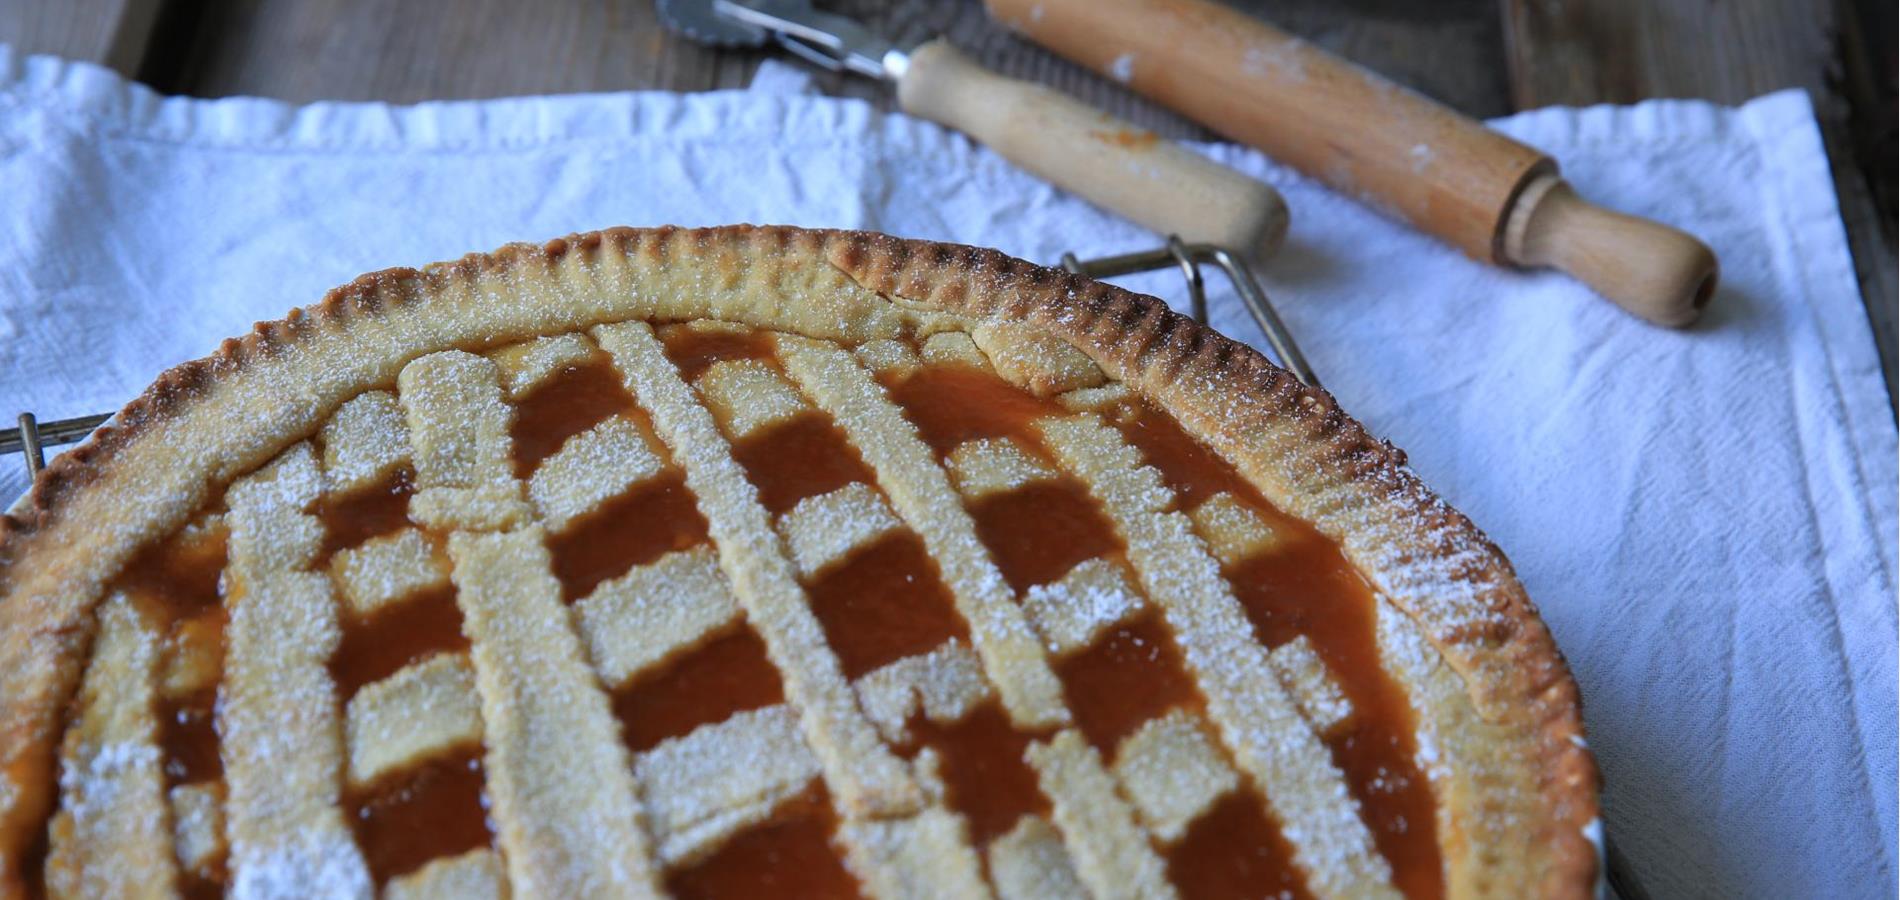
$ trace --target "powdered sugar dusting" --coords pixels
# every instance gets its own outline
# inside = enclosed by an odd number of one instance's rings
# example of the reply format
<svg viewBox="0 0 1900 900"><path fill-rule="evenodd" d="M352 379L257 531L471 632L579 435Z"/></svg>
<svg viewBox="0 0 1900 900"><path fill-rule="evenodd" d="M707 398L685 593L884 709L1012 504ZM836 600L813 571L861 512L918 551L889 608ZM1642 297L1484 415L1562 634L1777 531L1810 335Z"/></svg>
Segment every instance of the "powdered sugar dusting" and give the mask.
<svg viewBox="0 0 1900 900"><path fill-rule="evenodd" d="M1062 466L1082 479L1125 539L1128 557L1150 599L1163 609L1221 735L1237 764L1263 787L1315 890L1346 894L1389 895L1390 869L1376 851L1341 775L1283 690L1210 552L1193 536L1186 515L1171 509L1173 498L1154 469L1142 464L1138 452L1095 415L1040 421L1042 435Z"/></svg>
<svg viewBox="0 0 1900 900"><path fill-rule="evenodd" d="M540 526L499 533L454 532L447 541L465 632L469 637L488 751L485 764L498 841L523 891L590 895L608 891L653 891L657 885L628 758L604 693L586 663L580 642L571 628Z"/></svg>
<svg viewBox="0 0 1900 900"><path fill-rule="evenodd" d="M1325 734L1344 721L1353 712L1350 703L1307 637L1302 635L1270 651L1269 661L1302 714L1319 734Z"/></svg>
<svg viewBox="0 0 1900 900"><path fill-rule="evenodd" d="M1119 565L1107 559L1094 559L1079 564L1060 581L1030 587L1023 596L1024 609L1041 634L1050 653L1060 655L1088 645L1099 632L1127 618L1146 604L1128 583Z"/></svg>
<svg viewBox="0 0 1900 900"><path fill-rule="evenodd" d="M1409 701L1418 714L1414 736L1417 744L1416 763L1429 779L1439 781L1453 776L1452 762L1438 737L1439 720L1432 712L1462 698L1436 696L1433 685L1446 682L1444 660L1419 631L1415 623L1381 597L1376 602L1376 633L1381 659L1385 666L1401 675L1396 681L1405 686Z"/></svg>
<svg viewBox="0 0 1900 900"><path fill-rule="evenodd" d="M1213 742L1207 737L1192 714L1178 708L1146 723L1122 743L1115 756L1114 772L1148 828L1165 842L1178 841L1189 825L1223 795L1239 786L1239 777Z"/></svg>
<svg viewBox="0 0 1900 900"><path fill-rule="evenodd" d="M668 554L651 564L636 567L622 576L601 583L592 594L575 604L575 624L588 646L590 659L605 684L616 689L643 671L696 644L707 635L739 618L740 612L710 547L702 547Z"/></svg>
<svg viewBox="0 0 1900 900"><path fill-rule="evenodd" d="M1168 897L1173 895L1163 862L1137 824L1133 809L1119 795L1114 777L1106 770L1097 751L1074 729L1064 729L1049 741L1032 744L1025 755L1038 774L1040 788L1051 800L1055 822L1062 833L1079 879L1095 896Z"/></svg>
<svg viewBox="0 0 1900 900"><path fill-rule="evenodd" d="M1308 75L1303 57L1304 41L1298 37L1267 44L1257 44L1247 47L1243 54L1241 67L1243 73L1256 78L1270 76L1296 83L1306 82Z"/></svg>
<svg viewBox="0 0 1900 900"><path fill-rule="evenodd" d="M347 835L327 830L294 835L284 842L255 850L240 840L232 853L239 862L231 886L231 896L247 900L291 900L313 896L369 898L373 895L373 886L354 844Z"/></svg>
<svg viewBox="0 0 1900 900"><path fill-rule="evenodd" d="M77 698L77 717L61 753L59 788L62 809L51 831L52 857L47 886L52 894L121 895L137 890L147 872L162 871L170 855L170 835L164 827L162 755L155 743L157 727L153 714L154 676L159 653L157 642L126 595L115 593L102 606L93 656Z"/></svg>
<svg viewBox="0 0 1900 900"><path fill-rule="evenodd" d="M344 602L354 614L367 615L422 591L446 585L449 579L448 564L435 545L417 529L404 529L389 535L380 536L356 547L341 550L331 558L330 573Z"/></svg>
<svg viewBox="0 0 1900 900"><path fill-rule="evenodd" d="M860 677L854 685L866 712L887 740L900 745L909 741L908 721L920 709L932 722L954 723L991 694L991 687L984 678L980 660L961 641L951 640L925 654L903 658Z"/></svg>
<svg viewBox="0 0 1900 900"><path fill-rule="evenodd" d="M1078 898L1088 896L1075 871L1073 863L1060 836L1047 820L1038 816L1024 816L1010 832L990 843L989 851L989 871L1000 896L1008 898Z"/></svg>
<svg viewBox="0 0 1900 900"><path fill-rule="evenodd" d="M644 432L627 416L615 415L568 439L553 456L542 462L530 478L528 495L551 532L562 532L573 520L597 508L603 502L626 491L632 485L658 475L664 466L654 448L649 447Z"/></svg>
<svg viewBox="0 0 1900 900"><path fill-rule="evenodd" d="M340 636L328 578L306 570L316 556L321 529L312 517L300 512L312 504L321 488L315 457L305 443L229 489L230 564L227 602L232 611L228 629L225 688L221 693L219 724L228 785L234 896L243 897L286 897L313 894L368 897L372 892L368 871L339 810L342 734L334 688L326 666Z"/></svg>
<svg viewBox="0 0 1900 900"><path fill-rule="evenodd" d="M781 342L781 353L788 373L821 409L833 417L875 473L897 513L923 540L970 631L973 643L1013 720L1026 727L1067 722L1059 685L1003 576L976 536L975 526L930 449L892 401L849 352L816 341L787 339ZM950 342L948 334L938 334L926 343L924 357L955 361L979 352L969 338Z"/></svg>
<svg viewBox="0 0 1900 900"><path fill-rule="evenodd" d="M852 483L826 494L803 499L781 517L778 526L802 574L810 575L851 552L899 528L901 524L875 489L863 483Z"/></svg>
<svg viewBox="0 0 1900 900"><path fill-rule="evenodd" d="M650 822L664 860L675 861L687 858L744 826L764 818L778 801L805 788L820 773L818 762L800 736L797 716L788 706L778 705L735 715L721 723L703 726L684 736L668 740L636 759L635 772L651 811Z"/></svg>
<svg viewBox="0 0 1900 900"><path fill-rule="evenodd" d="M993 493L1009 491L1033 482L1054 478L1056 474L1052 469L1035 459L1012 441L1000 438L985 438L964 443L952 450L946 461L958 490L969 499L979 499Z"/></svg>
<svg viewBox="0 0 1900 900"><path fill-rule="evenodd" d="M764 508L711 417L668 361L657 338L645 323L631 322L594 329L595 340L609 353L632 394L649 410L654 427L684 471L688 488L697 496L724 571L753 628L764 638L769 657L781 671L787 700L799 711L801 726L824 771L826 783L847 809L897 815L915 809L921 794L901 762L878 739L876 731L859 710L837 660L826 645L823 630L807 606L779 536L770 528Z"/></svg>
<svg viewBox="0 0 1900 900"><path fill-rule="evenodd" d="M810 407L790 384L752 384L758 372L779 379L770 366L724 364L721 376L702 380L700 400L667 367L645 326L610 326L608 344L634 392L656 411L655 424L704 506L737 505L744 520L735 527L733 509L713 515L717 554L705 547L664 557L661 562L607 582L573 609L573 624L587 652L574 655L608 685L624 684L642 670L741 616L728 577L746 588L753 626L776 629L779 643L825 651L823 630L796 616L776 621L758 606L759 572L733 570L732 556L810 573L870 538L910 524L924 536L952 582L977 644L1029 648L1030 656L980 655L958 640L879 669L849 686L862 715L887 742L908 741L905 723L920 711L935 722L955 722L998 689L1047 664L1045 654L1064 654L1089 644L1104 627L1126 620L1148 602L1130 585L1119 555L1083 562L1059 582L1031 587L1016 605L968 604L967 597L1009 599L1010 589L971 530L948 474L968 499L1061 475L1008 440L990 439L959 446L942 468L858 361L900 373L921 363L905 341L879 341L851 351L797 338L780 338L789 371L860 448L886 490L906 495L886 501L878 488L861 483L805 502L782 518L778 535L751 527L768 522L750 489L713 424L716 416L735 434ZM1303 758L1310 748L1310 730L1283 714L1294 709L1322 733L1350 711L1320 665L1263 654L1246 627L1207 590L1222 577L1214 555L1237 558L1258 552L1271 535L1232 515L1225 494L1184 516L1172 493L1136 451L1090 415L1044 423L1052 444L1069 444L1059 462L1085 480L1129 541L1128 560L1148 594L1162 600L1225 742L1252 779L1266 785L1277 815L1287 816L1284 832L1310 863L1340 879L1376 874L1377 858L1353 845L1351 797ZM679 802L648 821L661 864L690 860L763 816L838 761L859 762L838 717L852 714L826 697L811 705L791 684L805 674L780 651L772 658L787 674L789 704L768 710L775 738L747 737L748 713L661 746L635 764L648 804ZM231 490L233 527L249 535L234 566L240 596L276 593L284 603L272 614L294 646L283 659L303 665L335 640L334 601L320 602L322 578L306 571L319 534L306 512L326 487L334 492L345 480L319 478L311 446L300 444ZM1165 770L1146 763L1178 756L1124 750L1107 791L1133 799L1138 830L1174 836L1239 777L1197 727L1165 717L1146 723L1139 734L1179 751L1199 735L1205 763ZM520 484L497 468L490 386L440 405L403 394L419 444L435 443L428 479L460 491L452 506L489 492L497 503L520 497ZM932 753L918 757L925 802L921 811L875 821L849 802L840 802L854 857L872 881L923 866L918 848L939 845L963 860L955 872L981 872L957 820L944 812ZM232 855L238 874L234 889L272 896L305 877L345 891L368 890L351 841L320 829L289 843L240 837ZM422 531L407 530L337 554L332 565L337 583L363 609L438 583L443 571ZM649 876L638 853L593 860L563 850L539 860L588 890L641 882ZM539 823L565 849L626 830L628 810L639 830L640 803L631 801ZM547 660L522 641L531 628L491 609L490 637L476 643L495 669L532 670ZM1466 577L1491 562L1488 548L1474 542L1424 560L1398 559L1396 583ZM484 690L488 714L500 722L561 701L566 694L528 680L514 686L515 697L496 699L492 683ZM292 731L265 734L238 715L229 736L262 758L288 760L307 750ZM135 743L104 745L89 772L103 779L159 763ZM1025 833L1043 874L1075 873L1061 841L1034 841L1036 819ZM940 361L981 356L981 343L947 330L934 336L927 356ZM446 516L435 521L470 528L506 528L500 539L536 530L524 519ZM547 560L522 546L504 551L510 562L497 569L530 571L544 593ZM327 682L284 687L279 696L314 709L335 701ZM1063 398L1084 407L1125 402L1128 389L1113 385L1072 391ZM613 458L593 454L573 468L579 481L629 475ZM1420 729L1417 759L1433 778L1443 777L1442 751L1429 729ZM374 392L355 407L358 420L385 420L397 406L393 395ZM1350 500L1315 491L1312 498L1329 516L1369 515ZM383 471L398 458L382 448L371 463L339 462L336 473ZM629 476L642 480L669 466L655 444ZM89 788L88 796L108 806L117 799L111 783ZM1100 830L1071 821L1063 827L1073 841ZM419 719L445 708L439 697L414 706ZM1288 697L1234 699L1244 693L1271 695L1274 682L1288 686ZM1085 865L1097 875L1111 865L1098 854ZM737 789L735 774L771 782ZM678 782L647 784L648 777L692 781L681 795ZM351 575L352 554L386 552L387 558L362 557ZM93 808L85 801L67 804L75 816ZM551 516L551 505L536 493L540 516ZM392 722L408 707L398 703L384 717ZM594 508L600 497L590 497L571 514ZM765 412L749 425L741 420L757 408ZM415 395L432 390L411 377ZM744 798L707 800L737 790ZM376 774L367 768L353 776L365 781ZM737 388L717 389L727 374ZM352 750L351 763L374 753ZM992 875L1003 870L992 850ZM625 489L617 480L602 496ZM336 861L311 855L336 851Z"/></svg>

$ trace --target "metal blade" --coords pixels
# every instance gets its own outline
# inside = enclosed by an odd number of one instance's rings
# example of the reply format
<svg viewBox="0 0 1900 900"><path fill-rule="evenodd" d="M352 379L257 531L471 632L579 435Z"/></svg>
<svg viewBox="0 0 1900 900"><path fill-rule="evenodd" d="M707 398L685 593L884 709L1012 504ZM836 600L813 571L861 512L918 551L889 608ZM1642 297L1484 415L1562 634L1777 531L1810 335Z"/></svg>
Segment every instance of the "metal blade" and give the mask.
<svg viewBox="0 0 1900 900"><path fill-rule="evenodd" d="M712 9L720 16L764 29L775 37L782 46L810 62L833 71L847 71L880 79L895 80L900 77L908 61L908 48L900 49L853 19L815 9L809 0L712 0Z"/></svg>
<svg viewBox="0 0 1900 900"><path fill-rule="evenodd" d="M661 21L670 29L701 44L714 47L755 47L763 45L771 35L766 29L718 13L714 7L714 0L657 0L656 7Z"/></svg>

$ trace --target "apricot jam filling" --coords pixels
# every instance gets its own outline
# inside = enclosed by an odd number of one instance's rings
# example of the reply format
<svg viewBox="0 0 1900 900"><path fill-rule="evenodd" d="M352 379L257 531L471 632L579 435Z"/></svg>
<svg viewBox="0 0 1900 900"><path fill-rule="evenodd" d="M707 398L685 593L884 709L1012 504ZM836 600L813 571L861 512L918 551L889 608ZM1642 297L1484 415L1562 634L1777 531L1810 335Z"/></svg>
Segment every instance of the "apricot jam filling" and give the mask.
<svg viewBox="0 0 1900 900"><path fill-rule="evenodd" d="M484 778L479 747L466 747L435 758L410 771L347 797L349 820L373 878L380 885L431 862L489 845L492 837L483 796Z"/></svg>
<svg viewBox="0 0 1900 900"><path fill-rule="evenodd" d="M1060 464L1042 423L1079 415L1055 399L1038 397L973 364L942 363L878 374L879 387L943 467L969 442L1002 439L1040 474L959 497L998 596L1013 598L1029 627L1047 629L1029 598L1089 564L1127 575L1130 597L1062 647L1038 634L1071 724L1110 770L1143 727L1178 711L1199 722L1209 715L1197 679L1165 598L1142 596L1113 495ZM1159 409L1131 396L1095 413L1161 477L1166 515L1183 517L1223 496L1265 524L1273 541L1222 564L1220 571L1259 643L1272 651L1304 638L1351 710L1319 736L1400 890L1411 898L1437 897L1444 889L1434 797L1419 764L1415 717L1403 688L1385 672L1376 638L1376 594L1335 543L1306 523L1276 509L1247 478ZM897 523L814 565L800 559L797 584L842 677L851 683L894 663L951 645L966 653L985 635L958 611L969 608L911 523ZM634 757L701 728L787 701L787 683L751 620L736 611L605 695ZM437 860L493 845L481 745L457 746L342 795L343 809L379 886ZM846 866L838 813L821 777L774 806L764 820L739 828L663 873L667 888L684 897L855 897L864 889ZM1054 816L1030 751L1067 727L1019 728L993 689L951 721L910 713L899 757L937 756L941 803L961 816L978 858L1028 816ZM605 582L679 551L710 544L713 529L681 466L668 461L660 471L569 520L545 539L551 571L567 604L589 597ZM1173 882L1186 897L1308 896L1288 828L1275 820L1270 793L1243 773L1167 838L1149 838ZM862 483L884 504L891 495L841 425L822 409L806 408L727 442L766 519L777 529L800 502ZM455 587L444 582L355 615L338 605L342 639L328 663L338 702L433 655L469 650ZM227 560L221 531L166 541L134 562L114 585L136 595L146 618L178 652L221 652L225 618L219 578ZM514 399L509 435L514 473L524 481L574 437L614 416L628 416L651 436L652 426L607 354L597 352ZM159 739L167 788L221 780L216 681L158 700ZM368 488L320 500L311 511L325 530L318 571L337 553L408 528L415 473L404 466ZM658 330L666 358L688 386L720 361L753 360L782 375L770 334L667 326ZM1218 764L1234 766L1218 729L1201 721ZM222 889L219 869L183 884L197 895Z"/></svg>
<svg viewBox="0 0 1900 900"><path fill-rule="evenodd" d="M376 484L338 496L326 496L320 500L315 513L324 525L324 539L317 557L317 567L321 568L337 551L359 546L373 538L389 534L408 526L408 501L414 490L412 469L403 467L391 472Z"/></svg>
<svg viewBox="0 0 1900 900"><path fill-rule="evenodd" d="M623 738L633 752L644 752L671 738L682 737L701 726L721 722L736 714L784 702L779 671L769 662L762 639L742 623L640 676L614 694L614 710L622 726Z"/></svg>
<svg viewBox="0 0 1900 900"><path fill-rule="evenodd" d="M928 746L939 756L948 807L966 817L974 843L979 847L1011 830L1024 815L1048 816L1050 805L1024 755L1031 742L1045 736L1016 729L997 701L984 703L951 724L939 724L919 714L907 724L912 736L911 755Z"/></svg>
<svg viewBox="0 0 1900 900"><path fill-rule="evenodd" d="M832 802L820 783L777 806L766 822L750 827L731 838L706 857L670 873L665 884L670 894L682 900L748 900L765 897L805 900L837 900L864 896L858 881L844 866L841 849L832 842L838 823Z"/></svg>
<svg viewBox="0 0 1900 900"><path fill-rule="evenodd" d="M757 490L768 514L784 513L803 499L824 494L855 482L874 483L874 477L839 429L820 413L805 413L735 443L732 452Z"/></svg>
<svg viewBox="0 0 1900 900"><path fill-rule="evenodd" d="M1302 636L1309 640L1352 707L1352 715L1326 738L1334 763L1342 770L1379 851L1393 868L1397 887L1413 900L1442 896L1444 880L1430 783L1417 765L1416 719L1402 688L1384 671L1376 641L1376 598L1363 577L1334 544L1307 523L1276 510L1238 472L1192 438L1172 418L1148 407L1121 424L1123 433L1160 472L1184 508L1223 491L1235 496L1268 521L1277 538L1273 549L1226 567L1224 573L1263 644L1275 648Z"/></svg>
<svg viewBox="0 0 1900 900"><path fill-rule="evenodd" d="M388 677L404 668L438 653L461 652L469 646L452 585L443 585L391 603L364 618L343 615L343 637L328 663L340 697L346 700L363 687Z"/></svg>
<svg viewBox="0 0 1900 900"><path fill-rule="evenodd" d="M568 439L617 414L638 411L633 399L626 391L619 376L602 355L596 354L592 360L568 366L531 390L516 403L510 433L516 476L524 479L530 476L538 465L561 448Z"/></svg>
<svg viewBox="0 0 1900 900"><path fill-rule="evenodd" d="M563 597L569 604L590 594L603 581L625 574L635 566L648 564L668 552L687 549L705 542L708 527L681 475L663 474L607 502L547 540L555 575L562 586Z"/></svg>
<svg viewBox="0 0 1900 900"><path fill-rule="evenodd" d="M910 656L927 653L948 640L967 637L967 629L938 577L937 567L916 535L893 531L806 580L806 591L814 614L824 628L829 645L838 656L846 678L855 679L885 665Z"/></svg>
<svg viewBox="0 0 1900 900"><path fill-rule="evenodd" d="M1306 635L1354 711L1326 740L1380 852L1393 867L1395 882L1408 897L1429 898L1443 894L1443 874L1430 784L1416 763L1415 717L1403 692L1380 663L1374 627L1376 596L1335 545L1307 524L1277 510L1235 468L1188 434L1172 417L1136 398L1102 413L1159 473L1176 510L1186 511L1224 493L1266 522L1279 538L1271 549L1222 570L1261 640L1269 649ZM1200 703L1164 624L1152 613L1107 630L1081 651L1055 662L1073 715L1093 745L1111 758L1118 741L1168 706ZM1119 556L1123 544L1079 484L1063 479L1038 482L969 504L980 538L1016 591L1051 582L1085 559ZM1055 402L1037 398L976 367L948 363L884 379L885 388L940 457L969 440L1006 437L1046 462L1036 420L1074 414ZM1287 842L1264 811L1251 820L1241 807L1261 805L1229 798L1206 814L1232 820L1219 829L1196 828L1172 851L1175 871L1194 869L1212 896L1223 883L1240 893L1282 882L1302 891ZM1252 861L1223 868L1208 857L1218 849ZM1258 836L1251 856L1233 835Z"/></svg>

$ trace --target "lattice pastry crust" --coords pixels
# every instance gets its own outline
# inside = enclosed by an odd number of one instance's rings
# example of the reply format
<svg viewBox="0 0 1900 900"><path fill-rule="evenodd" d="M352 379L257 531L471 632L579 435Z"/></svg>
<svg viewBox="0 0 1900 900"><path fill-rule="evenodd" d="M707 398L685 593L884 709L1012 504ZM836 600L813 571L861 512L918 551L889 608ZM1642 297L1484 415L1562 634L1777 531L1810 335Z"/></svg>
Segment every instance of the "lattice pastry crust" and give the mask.
<svg viewBox="0 0 1900 900"><path fill-rule="evenodd" d="M1317 896L1585 896L1596 882L1597 771L1583 744L1575 683L1504 557L1470 522L1420 485L1399 452L1251 350L1169 312L1159 301L982 250L860 233L739 227L604 231L366 277L164 376L106 427L43 471L23 512L0 523L0 893L164 894L213 883L243 895L556 896L707 892L764 849L875 896L1175 896L1232 867L1264 892L1294 886ZM422 850L388 836L417 822L450 823ZM1236 846L1258 862L1222 868Z"/></svg>

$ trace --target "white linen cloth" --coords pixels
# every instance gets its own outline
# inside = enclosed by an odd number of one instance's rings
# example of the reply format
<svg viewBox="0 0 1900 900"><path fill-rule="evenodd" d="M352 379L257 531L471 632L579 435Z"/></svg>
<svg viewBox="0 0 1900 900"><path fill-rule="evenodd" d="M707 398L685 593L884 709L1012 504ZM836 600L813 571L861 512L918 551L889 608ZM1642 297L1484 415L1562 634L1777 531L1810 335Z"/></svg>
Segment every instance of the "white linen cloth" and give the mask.
<svg viewBox="0 0 1900 900"><path fill-rule="evenodd" d="M1896 439L1817 129L1806 96L1787 91L1732 109L1691 102L1523 113L1495 125L1554 154L1586 198L1685 227L1710 242L1722 260L1722 289L1699 327L1671 332L1640 323L1561 275L1511 273L1479 265L1237 146L1210 146L1211 155L1279 185L1294 212L1290 244L1261 274L1324 383L1373 431L1404 448L1423 477L1507 551L1580 680L1593 747L1607 776L1607 829L1655 896L1892 896L1896 880ZM48 419L116 409L163 370L364 272L607 226L763 222L858 228L983 245L1041 262L1152 247L1158 238L1048 187L956 134L856 103L768 90L691 95L636 93L396 106L165 99L96 67L0 50L0 414L29 408ZM1237 301L1215 297L1215 324L1233 336L1262 344ZM22 489L16 458L0 461L0 495ZM1179 299L1178 275L1157 274L1136 283Z"/></svg>

